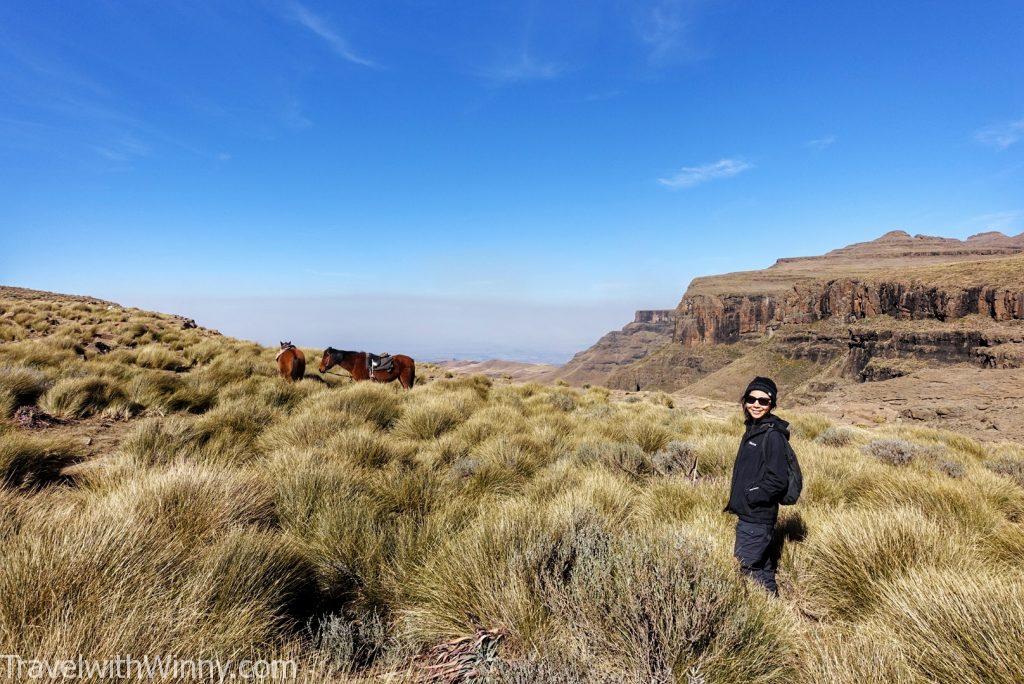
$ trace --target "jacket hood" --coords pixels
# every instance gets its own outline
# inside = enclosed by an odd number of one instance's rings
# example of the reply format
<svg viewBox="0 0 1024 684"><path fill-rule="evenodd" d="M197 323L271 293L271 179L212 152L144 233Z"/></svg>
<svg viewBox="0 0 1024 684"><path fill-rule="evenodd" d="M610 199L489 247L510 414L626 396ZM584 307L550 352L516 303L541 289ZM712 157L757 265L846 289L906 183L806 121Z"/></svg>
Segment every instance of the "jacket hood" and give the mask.
<svg viewBox="0 0 1024 684"><path fill-rule="evenodd" d="M760 419L755 421L748 418L746 422L747 427L746 432L747 435L758 434L767 430L771 427L779 431L788 441L790 437L789 422L779 417L772 413L770 413Z"/></svg>

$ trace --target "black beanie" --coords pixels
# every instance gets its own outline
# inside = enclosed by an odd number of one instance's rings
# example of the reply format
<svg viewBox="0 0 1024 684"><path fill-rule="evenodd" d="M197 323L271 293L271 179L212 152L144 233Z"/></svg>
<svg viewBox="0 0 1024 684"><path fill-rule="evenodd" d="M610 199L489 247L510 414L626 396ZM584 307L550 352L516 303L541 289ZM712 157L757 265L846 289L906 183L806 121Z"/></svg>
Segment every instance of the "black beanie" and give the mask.
<svg viewBox="0 0 1024 684"><path fill-rule="evenodd" d="M769 378L758 376L753 379L748 385L744 393L745 398L752 390L759 390L768 394L771 400L771 405L774 407L777 403L778 390L774 381Z"/></svg>

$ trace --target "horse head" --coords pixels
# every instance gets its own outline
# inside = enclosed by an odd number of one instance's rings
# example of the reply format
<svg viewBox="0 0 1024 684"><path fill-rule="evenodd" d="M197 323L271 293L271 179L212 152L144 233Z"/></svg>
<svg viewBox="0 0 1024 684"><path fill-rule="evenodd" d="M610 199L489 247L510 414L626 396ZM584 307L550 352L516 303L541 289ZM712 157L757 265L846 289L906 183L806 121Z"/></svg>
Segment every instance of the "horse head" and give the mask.
<svg viewBox="0 0 1024 684"><path fill-rule="evenodd" d="M319 368L319 373L325 373L338 362L335 357L337 350L329 346L323 353Z"/></svg>
<svg viewBox="0 0 1024 684"><path fill-rule="evenodd" d="M294 346L291 341L281 341L279 342L281 350L282 349L287 349L293 346Z"/></svg>

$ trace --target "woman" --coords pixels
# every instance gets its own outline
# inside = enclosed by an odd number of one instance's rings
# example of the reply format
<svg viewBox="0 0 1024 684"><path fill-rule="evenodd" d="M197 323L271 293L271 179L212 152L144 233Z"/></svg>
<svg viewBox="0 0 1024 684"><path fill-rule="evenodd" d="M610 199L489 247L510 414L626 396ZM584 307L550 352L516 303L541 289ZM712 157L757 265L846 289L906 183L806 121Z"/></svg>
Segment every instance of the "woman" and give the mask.
<svg viewBox="0 0 1024 684"><path fill-rule="evenodd" d="M782 540L781 536L773 535L779 503L786 492L788 484L787 442L789 438L788 423L770 412L777 405L778 387L769 377L755 377L749 384L741 400L745 418L746 430L741 439L734 466L729 502L724 510L738 515L734 553L740 563L742 572L762 585L773 594L778 594L775 576Z"/></svg>

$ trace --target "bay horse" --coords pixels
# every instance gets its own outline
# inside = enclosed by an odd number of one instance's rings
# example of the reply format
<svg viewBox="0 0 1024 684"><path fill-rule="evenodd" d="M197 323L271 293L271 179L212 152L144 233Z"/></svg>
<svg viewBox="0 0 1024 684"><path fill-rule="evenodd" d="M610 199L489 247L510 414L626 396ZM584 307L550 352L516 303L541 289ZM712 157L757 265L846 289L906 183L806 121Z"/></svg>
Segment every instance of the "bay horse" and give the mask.
<svg viewBox="0 0 1024 684"><path fill-rule="evenodd" d="M280 344L281 349L276 356L280 375L284 379L291 382L301 380L305 374L305 357L302 351L289 342L282 341Z"/></svg>
<svg viewBox="0 0 1024 684"><path fill-rule="evenodd" d="M320 373L325 373L334 366L338 366L349 372L355 381L369 381L388 383L397 379L404 389L411 389L415 381L415 362L411 357L404 355L391 355L392 365L391 370L370 370L368 362L369 355L365 352L361 352L340 350L329 347L324 351L319 368Z"/></svg>

